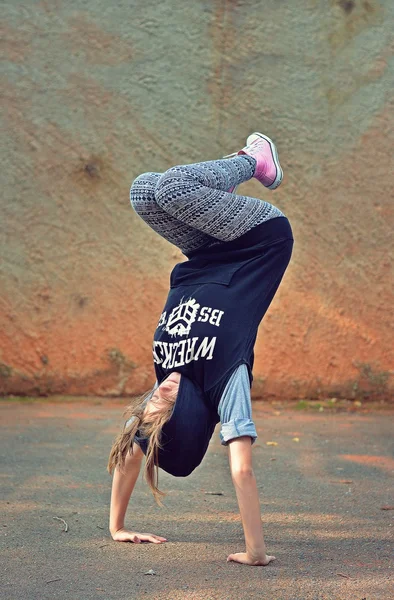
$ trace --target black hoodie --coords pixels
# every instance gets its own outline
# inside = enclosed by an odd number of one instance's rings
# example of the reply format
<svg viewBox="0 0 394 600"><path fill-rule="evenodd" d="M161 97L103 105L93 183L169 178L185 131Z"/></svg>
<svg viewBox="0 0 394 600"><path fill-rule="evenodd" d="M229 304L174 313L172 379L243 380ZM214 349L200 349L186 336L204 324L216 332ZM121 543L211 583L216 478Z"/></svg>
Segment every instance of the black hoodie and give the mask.
<svg viewBox="0 0 394 600"><path fill-rule="evenodd" d="M154 336L153 356L158 385L173 371L181 372L180 385L172 416L162 429L163 448L159 452L159 466L173 475L186 476L201 462L216 424L219 420L217 409L226 384L234 369L241 364L247 364L251 384L254 358L253 350L259 325L277 290L291 257L293 242L292 232L288 219L282 216L262 223L232 242L220 242L208 248L202 248L188 255L188 261L177 264L171 273L169 294ZM147 440L137 434L136 440L146 453Z"/></svg>

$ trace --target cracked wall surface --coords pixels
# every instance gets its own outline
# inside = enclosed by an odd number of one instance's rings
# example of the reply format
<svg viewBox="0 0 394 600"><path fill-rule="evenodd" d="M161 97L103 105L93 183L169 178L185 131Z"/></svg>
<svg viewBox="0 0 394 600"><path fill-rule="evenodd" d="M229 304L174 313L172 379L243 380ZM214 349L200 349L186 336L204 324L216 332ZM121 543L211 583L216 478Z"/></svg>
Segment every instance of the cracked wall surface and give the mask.
<svg viewBox="0 0 394 600"><path fill-rule="evenodd" d="M286 176L280 189L270 194L255 181L243 185L243 193L271 200L290 218L295 237L293 258L280 289L260 329L256 347L254 396L302 397L321 394L389 397L393 387L392 313L393 205L393 103L394 72L392 28L394 5L390 0L304 1L299 3L214 0L191 2L172 0L121 3L44 0L29 3L5 2L2 38L5 57L3 83L5 113L2 151L3 179L1 206L0 394L136 394L144 391L155 382L151 356L151 340L165 300L171 267L183 258L180 252L149 229L130 207L128 195L131 182L141 171L164 171L172 165L213 159L237 150L250 132L261 129L276 140Z"/></svg>

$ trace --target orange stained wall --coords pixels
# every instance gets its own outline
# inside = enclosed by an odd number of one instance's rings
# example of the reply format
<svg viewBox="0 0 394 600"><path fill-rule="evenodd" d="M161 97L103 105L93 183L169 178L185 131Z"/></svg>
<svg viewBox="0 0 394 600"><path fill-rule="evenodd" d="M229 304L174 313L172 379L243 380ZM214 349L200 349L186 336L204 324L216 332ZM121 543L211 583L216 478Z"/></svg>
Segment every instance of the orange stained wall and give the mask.
<svg viewBox="0 0 394 600"><path fill-rule="evenodd" d="M277 141L285 174L284 184L271 194L254 181L243 186L243 193L271 200L290 218L295 236L294 256L280 289L260 329L256 347L254 396L283 398L326 395L349 397L390 397L393 387L392 301L393 217L393 92L392 29L394 5L390 0L314 2L196 1L168 0L110 4L105 0L85 4L59 1L7 5L4 16L5 72L3 79L6 112L0 238L0 392L4 394L135 394L145 391L154 381L151 353L151 338L165 300L171 267L183 257L178 250L152 232L130 208L128 195L131 182L141 171L164 171L173 165L217 158L239 149L248 133L261 129Z"/></svg>

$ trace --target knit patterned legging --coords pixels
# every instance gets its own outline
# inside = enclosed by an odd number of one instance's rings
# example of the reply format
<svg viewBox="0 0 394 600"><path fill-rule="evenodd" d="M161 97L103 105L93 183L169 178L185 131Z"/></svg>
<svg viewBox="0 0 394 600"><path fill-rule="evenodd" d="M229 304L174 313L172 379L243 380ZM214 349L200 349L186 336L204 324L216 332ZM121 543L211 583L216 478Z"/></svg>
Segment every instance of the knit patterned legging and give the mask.
<svg viewBox="0 0 394 600"><path fill-rule="evenodd" d="M172 167L163 174L150 172L139 175L132 184L130 191L130 200L133 207L140 217L155 231L186 254L203 247L207 247L236 239L254 227L272 218L283 216L282 212L274 206L261 200L228 192L229 189L252 178L254 174L256 163L254 158L243 155L230 158Z"/></svg>

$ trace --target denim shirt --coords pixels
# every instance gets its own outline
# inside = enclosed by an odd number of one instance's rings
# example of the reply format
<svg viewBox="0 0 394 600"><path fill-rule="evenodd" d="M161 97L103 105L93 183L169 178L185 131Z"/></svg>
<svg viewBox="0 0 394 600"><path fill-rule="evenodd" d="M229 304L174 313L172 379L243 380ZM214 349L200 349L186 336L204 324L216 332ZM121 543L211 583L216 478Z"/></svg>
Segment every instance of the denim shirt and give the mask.
<svg viewBox="0 0 394 600"><path fill-rule="evenodd" d="M247 366L243 364L235 369L228 381L219 403L218 410L221 424L220 433L221 444L226 445L232 439L244 436L250 436L253 444L257 437L257 432L252 417L252 412L250 388L250 381Z"/></svg>

